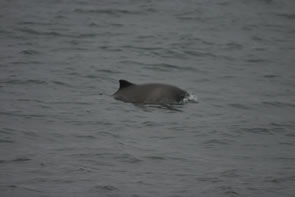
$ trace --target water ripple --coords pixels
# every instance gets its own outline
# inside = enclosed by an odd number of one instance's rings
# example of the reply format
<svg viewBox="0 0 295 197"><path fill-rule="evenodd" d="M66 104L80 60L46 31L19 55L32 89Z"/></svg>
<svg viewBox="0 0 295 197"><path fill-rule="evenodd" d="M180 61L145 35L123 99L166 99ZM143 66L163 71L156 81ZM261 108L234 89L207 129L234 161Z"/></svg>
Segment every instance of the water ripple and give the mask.
<svg viewBox="0 0 295 197"><path fill-rule="evenodd" d="M90 8L88 9L78 8L74 10L74 12L84 14L98 14L114 16L118 17L124 15L141 15L142 13L143 12L131 10L119 9L112 8L100 9L94 9Z"/></svg>
<svg viewBox="0 0 295 197"><path fill-rule="evenodd" d="M286 102L272 101L264 101L266 102L262 102L262 104L267 106L267 105L271 106L280 107L293 107L293 108L295 107L295 103Z"/></svg>
<svg viewBox="0 0 295 197"><path fill-rule="evenodd" d="M285 13L280 13L275 15L277 15L277 16L292 20L294 20L295 18L295 14Z"/></svg>
<svg viewBox="0 0 295 197"><path fill-rule="evenodd" d="M43 80L33 79L22 80L20 79L8 79L6 80L1 80L0 83L1 85L1 83L6 84L21 85L33 84L40 85L47 84L48 82Z"/></svg>
<svg viewBox="0 0 295 197"><path fill-rule="evenodd" d="M20 157L15 159L9 160L0 160L0 164L3 163L15 163L24 162L32 160L32 159L25 157Z"/></svg>
<svg viewBox="0 0 295 197"><path fill-rule="evenodd" d="M255 127L253 128L243 128L242 131L247 133L262 134L273 134L272 130L268 128L260 127Z"/></svg>
<svg viewBox="0 0 295 197"><path fill-rule="evenodd" d="M116 187L112 185L95 185L93 189L98 191L99 192L109 192L114 191L118 191L120 190Z"/></svg>

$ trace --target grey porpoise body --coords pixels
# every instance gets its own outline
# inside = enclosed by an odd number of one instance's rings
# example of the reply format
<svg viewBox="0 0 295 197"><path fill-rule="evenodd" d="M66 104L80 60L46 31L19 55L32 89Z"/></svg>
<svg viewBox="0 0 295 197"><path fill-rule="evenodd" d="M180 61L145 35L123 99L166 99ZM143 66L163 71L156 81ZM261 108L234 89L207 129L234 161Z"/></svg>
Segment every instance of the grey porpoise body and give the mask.
<svg viewBox="0 0 295 197"><path fill-rule="evenodd" d="M183 100L189 96L189 93L188 93L184 90L172 85L156 83L140 84L134 84L128 81L124 80L119 80L120 86L118 90L113 95L114 98L122 101L134 103L151 104L181 104Z"/></svg>

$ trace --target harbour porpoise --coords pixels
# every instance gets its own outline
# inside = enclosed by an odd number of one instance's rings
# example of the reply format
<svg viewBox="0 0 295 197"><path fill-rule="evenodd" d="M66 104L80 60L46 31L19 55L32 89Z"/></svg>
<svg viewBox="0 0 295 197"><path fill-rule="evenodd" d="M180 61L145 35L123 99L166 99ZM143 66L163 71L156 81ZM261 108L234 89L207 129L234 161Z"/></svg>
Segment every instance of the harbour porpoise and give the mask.
<svg viewBox="0 0 295 197"><path fill-rule="evenodd" d="M114 98L122 101L127 102L145 104L182 104L189 100L193 100L191 95L186 91L182 89L172 85L158 83L136 84L130 82L122 79L118 81L120 85L119 88L113 95Z"/></svg>

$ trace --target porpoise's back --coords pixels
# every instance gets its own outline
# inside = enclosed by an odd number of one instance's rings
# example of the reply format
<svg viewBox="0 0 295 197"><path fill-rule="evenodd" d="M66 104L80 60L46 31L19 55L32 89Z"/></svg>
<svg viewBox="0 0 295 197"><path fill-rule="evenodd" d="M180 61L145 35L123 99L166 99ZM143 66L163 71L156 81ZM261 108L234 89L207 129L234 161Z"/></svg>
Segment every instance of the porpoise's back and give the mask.
<svg viewBox="0 0 295 197"><path fill-rule="evenodd" d="M138 84L134 84L125 80L119 80L120 84L120 87L117 92L114 93L114 98L120 100L127 102L139 103L150 104L179 104L185 97L189 95L186 91L172 85L158 83Z"/></svg>

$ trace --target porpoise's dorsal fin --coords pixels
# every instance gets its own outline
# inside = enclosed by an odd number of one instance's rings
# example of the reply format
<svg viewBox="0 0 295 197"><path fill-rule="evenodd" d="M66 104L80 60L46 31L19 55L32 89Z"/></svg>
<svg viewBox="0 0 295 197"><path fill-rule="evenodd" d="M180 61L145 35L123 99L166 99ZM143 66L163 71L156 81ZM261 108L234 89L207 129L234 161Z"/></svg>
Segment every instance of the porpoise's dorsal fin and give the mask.
<svg viewBox="0 0 295 197"><path fill-rule="evenodd" d="M126 80L120 79L119 81L120 85L119 89L122 89L133 85L136 85Z"/></svg>

